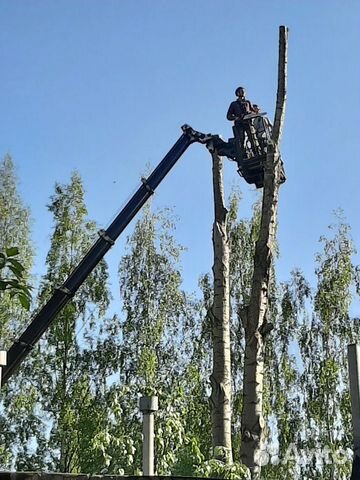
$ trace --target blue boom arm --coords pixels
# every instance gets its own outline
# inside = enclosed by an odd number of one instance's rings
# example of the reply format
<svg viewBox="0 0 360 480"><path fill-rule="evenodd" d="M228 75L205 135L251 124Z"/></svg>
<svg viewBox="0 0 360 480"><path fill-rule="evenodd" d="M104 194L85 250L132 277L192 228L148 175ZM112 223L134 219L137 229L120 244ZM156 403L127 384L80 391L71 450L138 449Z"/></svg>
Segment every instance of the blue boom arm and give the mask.
<svg viewBox="0 0 360 480"><path fill-rule="evenodd" d="M164 178L191 144L195 142L206 144L214 137L193 130L190 126L184 125L182 129L183 133L174 145L147 179L142 179L142 184L107 229L98 231L100 236L61 287L56 288L48 301L33 318L29 325L20 337L11 347L7 353L7 365L3 367L2 384L6 383L11 376L51 324L57 315L69 301L89 275L112 246L120 235L146 202Z"/></svg>

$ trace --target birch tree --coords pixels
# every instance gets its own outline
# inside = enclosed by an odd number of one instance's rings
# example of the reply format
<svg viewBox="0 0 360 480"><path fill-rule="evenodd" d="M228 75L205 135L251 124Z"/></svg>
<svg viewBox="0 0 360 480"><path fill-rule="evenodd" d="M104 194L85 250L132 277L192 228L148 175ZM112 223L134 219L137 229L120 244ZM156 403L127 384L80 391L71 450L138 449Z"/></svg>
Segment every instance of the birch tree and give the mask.
<svg viewBox="0 0 360 480"><path fill-rule="evenodd" d="M227 232L227 210L225 206L223 180L223 161L216 153L212 151L213 173L214 213L213 236L214 261L213 268L213 302L209 311L212 327L213 369L210 379L212 388L210 400L212 407L212 430L214 453L214 457L228 463L232 463L231 428L231 382L230 325L229 250L229 244Z"/></svg>
<svg viewBox="0 0 360 480"><path fill-rule="evenodd" d="M265 423L263 415L264 348L264 342L268 329L269 296L271 276L271 269L275 239L279 187L280 183L281 163L279 149L285 112L287 77L287 50L288 28L282 26L280 29L279 48L278 83L277 100L272 140L269 145L264 170L264 183L260 229L255 251L253 277L249 303L243 313L242 320L245 332L245 351L243 385L243 404L241 434L242 439L241 448L241 459L251 469L253 479L260 478L261 462L261 457L264 446L264 435Z"/></svg>
<svg viewBox="0 0 360 480"><path fill-rule="evenodd" d="M299 269L294 269L291 273L291 279L275 287L275 297L272 302L272 319L275 318L274 327L271 333L271 341L266 342L266 359L264 383L264 414L268 429L266 443L269 461L267 465L262 468L261 477L267 480L274 480L280 478L287 478L298 479L300 457L294 460L292 447L296 445L300 452L302 448L304 416L303 401L303 389L300 384L301 361L295 354L297 350L294 346L297 342L301 323L308 315L307 304L311 295L311 288Z"/></svg>
<svg viewBox="0 0 360 480"><path fill-rule="evenodd" d="M304 448L314 451L321 448L321 453L328 451L329 455L328 461L321 455L301 467L301 476L312 478L320 476L323 480L346 479L350 478L351 464L345 453L346 449L350 449L352 444L351 410L348 386L347 344L359 341L359 322L350 318L349 311L355 290L356 270L352 260L355 250L351 240L349 226L340 218L338 224L331 226L331 235L321 238L323 249L316 257L316 266L317 286L314 297L312 315L302 325L299 337L299 345L304 368L301 378L300 386L304 399L305 420L303 427Z"/></svg>
<svg viewBox="0 0 360 480"><path fill-rule="evenodd" d="M120 384L114 388L120 393L126 391L127 430L133 433L135 456L123 466L126 475L141 470L141 431L138 413L138 395L158 395L160 408L156 416L156 472L161 475L177 472L185 472L191 475L195 465L203 458L203 445L208 446L208 433L204 433L208 425L201 412L208 411L204 388L196 365L191 360L194 350L194 331L198 330L196 321L199 317L190 298L181 289L182 282L180 260L183 249L174 239L173 232L175 225L173 216L169 209L158 212L151 212L151 206L147 205L135 226L134 232L127 240L128 252L121 259L119 270L120 278L120 291L125 316L122 322L124 360L121 367ZM111 435L116 438L116 426ZM199 402L196 406L195 399Z"/></svg>
<svg viewBox="0 0 360 480"><path fill-rule="evenodd" d="M17 469L36 469L45 468L68 472L79 472L94 456L90 447L93 437L101 426L99 415L102 403L98 401L96 379L92 374L92 366L84 357L84 350L94 350L93 343L94 333L99 331L99 323L95 322L104 315L109 302L109 296L107 288L107 266L103 260L87 279L74 297L59 314L23 366L24 374L23 390L35 402L29 417L34 419L37 428L30 430L23 423L21 440L16 463ZM38 301L40 305L46 302L55 287L62 284L89 248L96 234L95 224L87 219L87 212L84 200L84 191L80 175L74 173L68 186L57 184L49 206L54 222L50 248L46 261L47 270L41 282Z"/></svg>

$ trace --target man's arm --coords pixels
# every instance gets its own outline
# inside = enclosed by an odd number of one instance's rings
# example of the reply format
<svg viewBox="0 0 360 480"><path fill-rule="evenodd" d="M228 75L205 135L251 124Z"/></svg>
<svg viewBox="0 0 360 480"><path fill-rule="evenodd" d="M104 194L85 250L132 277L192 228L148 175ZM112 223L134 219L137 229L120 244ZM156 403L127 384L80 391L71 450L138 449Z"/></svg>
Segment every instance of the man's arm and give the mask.
<svg viewBox="0 0 360 480"><path fill-rule="evenodd" d="M237 118L235 113L234 111L234 107L233 102L232 102L229 107L227 114L227 116L226 116L229 121L233 121Z"/></svg>
<svg viewBox="0 0 360 480"><path fill-rule="evenodd" d="M253 105L248 99L247 101L249 105L250 111L256 113L256 110Z"/></svg>

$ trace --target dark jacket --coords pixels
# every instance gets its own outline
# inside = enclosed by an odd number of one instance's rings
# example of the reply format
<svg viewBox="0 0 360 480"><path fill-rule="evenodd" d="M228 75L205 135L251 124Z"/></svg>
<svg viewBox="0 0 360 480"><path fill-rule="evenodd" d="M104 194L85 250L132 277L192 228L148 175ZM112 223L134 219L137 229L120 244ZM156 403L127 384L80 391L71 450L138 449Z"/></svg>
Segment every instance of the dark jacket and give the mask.
<svg viewBox="0 0 360 480"><path fill-rule="evenodd" d="M241 119L246 115L254 111L253 107L250 101L249 101L245 99L241 100L239 99L237 100L232 102L229 107L227 114L227 119L231 121L235 120L234 119L234 116L239 118Z"/></svg>

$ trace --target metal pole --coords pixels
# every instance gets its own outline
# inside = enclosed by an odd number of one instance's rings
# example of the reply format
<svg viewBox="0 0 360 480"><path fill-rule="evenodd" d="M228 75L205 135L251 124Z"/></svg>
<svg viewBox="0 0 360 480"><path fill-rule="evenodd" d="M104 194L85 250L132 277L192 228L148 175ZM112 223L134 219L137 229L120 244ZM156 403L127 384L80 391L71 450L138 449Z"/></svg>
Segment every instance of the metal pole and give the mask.
<svg viewBox="0 0 360 480"><path fill-rule="evenodd" d="M352 478L360 478L359 464L360 456L360 345L352 344L348 346L348 356L349 374L352 415L353 435L353 447L354 453Z"/></svg>
<svg viewBox="0 0 360 480"><path fill-rule="evenodd" d="M158 397L154 396L150 397L145 396L140 398L140 410L143 414L143 476L154 476L154 412L158 411Z"/></svg>
<svg viewBox="0 0 360 480"><path fill-rule="evenodd" d="M7 352L5 351L0 351L0 387L1 389L2 381L2 367L7 365Z"/></svg>

